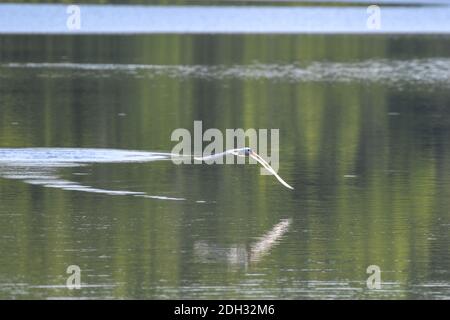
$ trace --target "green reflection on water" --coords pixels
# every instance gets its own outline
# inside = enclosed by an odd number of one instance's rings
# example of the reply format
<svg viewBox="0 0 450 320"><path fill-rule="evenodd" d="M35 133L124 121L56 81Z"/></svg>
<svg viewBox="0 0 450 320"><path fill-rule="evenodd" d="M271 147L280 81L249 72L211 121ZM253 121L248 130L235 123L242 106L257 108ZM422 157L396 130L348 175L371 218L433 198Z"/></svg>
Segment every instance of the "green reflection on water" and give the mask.
<svg viewBox="0 0 450 320"><path fill-rule="evenodd" d="M235 66L257 64L301 65L313 62L350 62L377 59L397 60L448 57L448 39L444 37L246 36L170 36L110 37L80 36L0 36L0 147L92 147L171 151L170 133L180 127L192 129L194 120L203 120L203 128L280 128L280 173L296 190L286 190L272 177L260 176L257 166L177 166L169 162L138 164L104 164L59 170L61 177L99 188L136 191L187 199L186 202L93 194L34 186L20 181L0 179L0 228L2 255L0 262L0 298L88 297L149 298L373 298L440 298L449 296L449 164L449 139L448 90L441 84L391 83L360 81L289 81L281 78L211 77L174 75L138 70L133 72L40 68L10 68L5 65L12 62L59 63L146 64L170 66ZM251 247L285 218L293 222L258 261L250 260ZM65 285L67 265L80 265L83 284L89 285L78 292L55 286ZM366 268L373 263L382 267L383 290L376 292L366 289Z"/></svg>

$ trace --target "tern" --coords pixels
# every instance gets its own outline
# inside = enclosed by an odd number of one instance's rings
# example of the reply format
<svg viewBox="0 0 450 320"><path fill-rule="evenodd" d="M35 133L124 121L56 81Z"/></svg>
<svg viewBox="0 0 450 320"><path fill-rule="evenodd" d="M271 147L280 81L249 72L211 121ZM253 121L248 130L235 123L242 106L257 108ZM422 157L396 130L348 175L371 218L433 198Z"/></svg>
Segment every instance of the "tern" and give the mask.
<svg viewBox="0 0 450 320"><path fill-rule="evenodd" d="M251 157L264 167L268 171L277 178L279 182L289 189L295 189L284 181L268 163L260 156L250 148L246 147L245 148L233 149L228 150L224 152L204 157L194 157L195 160L199 160L201 161L215 159L230 154L241 157Z"/></svg>

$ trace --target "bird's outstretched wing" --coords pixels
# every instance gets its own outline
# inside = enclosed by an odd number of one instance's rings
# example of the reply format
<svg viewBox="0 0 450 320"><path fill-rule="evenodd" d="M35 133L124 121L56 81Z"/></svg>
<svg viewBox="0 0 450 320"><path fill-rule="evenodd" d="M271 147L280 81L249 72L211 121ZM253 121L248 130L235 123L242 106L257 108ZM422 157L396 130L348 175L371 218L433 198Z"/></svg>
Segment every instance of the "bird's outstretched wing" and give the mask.
<svg viewBox="0 0 450 320"><path fill-rule="evenodd" d="M248 155L257 161L259 163L266 169L276 177L279 181L281 183L286 187L290 189L294 189L294 188L284 181L275 171L263 158L253 151Z"/></svg>

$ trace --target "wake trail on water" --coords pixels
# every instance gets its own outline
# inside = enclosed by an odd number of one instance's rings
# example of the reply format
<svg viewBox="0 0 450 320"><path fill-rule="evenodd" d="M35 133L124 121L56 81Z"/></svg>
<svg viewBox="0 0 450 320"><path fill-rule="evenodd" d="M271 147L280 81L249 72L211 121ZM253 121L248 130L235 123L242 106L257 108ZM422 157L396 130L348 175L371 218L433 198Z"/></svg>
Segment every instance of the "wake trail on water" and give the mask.
<svg viewBox="0 0 450 320"><path fill-rule="evenodd" d="M171 154L169 153L138 151L132 151L115 149L77 148L8 148L6 149L0 149L0 177L7 179L20 180L31 185L38 185L49 188L56 188L62 190L76 191L117 196L131 196L152 199L175 201L186 201L186 198L176 197L171 197L160 195L149 195L144 192L121 190L112 190L85 185L80 183L62 178L59 173L60 169L74 167L83 167L98 163L143 163L152 161L171 160ZM204 203L203 199L195 202Z"/></svg>

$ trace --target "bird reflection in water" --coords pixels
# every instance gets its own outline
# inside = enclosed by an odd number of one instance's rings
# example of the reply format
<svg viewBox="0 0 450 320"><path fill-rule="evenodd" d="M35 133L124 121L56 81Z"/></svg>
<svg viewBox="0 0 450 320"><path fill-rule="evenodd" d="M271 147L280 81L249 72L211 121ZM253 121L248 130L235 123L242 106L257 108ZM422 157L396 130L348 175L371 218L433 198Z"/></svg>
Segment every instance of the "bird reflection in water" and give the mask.
<svg viewBox="0 0 450 320"><path fill-rule="evenodd" d="M273 228L259 238L257 242L249 245L240 244L229 247L222 247L202 240L194 243L194 253L202 262L215 261L224 262L231 266L242 266L246 268L251 264L258 262L272 250L280 241L289 229L292 219L282 219L280 222L273 226Z"/></svg>

